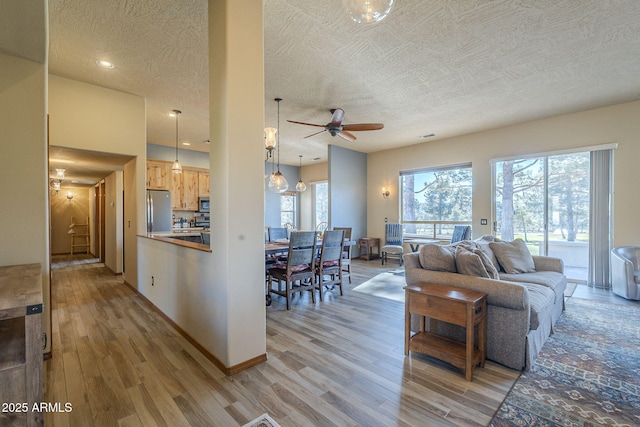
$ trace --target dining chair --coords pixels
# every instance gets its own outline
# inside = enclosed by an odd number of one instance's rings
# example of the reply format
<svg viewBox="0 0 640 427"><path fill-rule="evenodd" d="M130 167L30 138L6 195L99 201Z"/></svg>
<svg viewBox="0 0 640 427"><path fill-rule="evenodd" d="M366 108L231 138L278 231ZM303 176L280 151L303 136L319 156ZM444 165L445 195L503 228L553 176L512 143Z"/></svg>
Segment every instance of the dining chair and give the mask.
<svg viewBox="0 0 640 427"><path fill-rule="evenodd" d="M342 282L343 278L342 271L342 266L343 260L342 255L344 248L344 232L341 230L326 230L323 235L320 253L315 266L317 279L316 282L316 287L319 291L320 301L323 301L323 292L325 287L331 289L335 286L338 286L340 290L340 295L343 295Z"/></svg>
<svg viewBox="0 0 640 427"><path fill-rule="evenodd" d="M389 256L399 258L400 265L403 265L403 225L398 223L391 224L385 224L385 244L381 249L381 263L383 266L386 260L387 262Z"/></svg>
<svg viewBox="0 0 640 427"><path fill-rule="evenodd" d="M314 265L316 249L316 231L296 231L291 233L289 240L289 246L286 260L278 262L272 267L268 269L268 277L267 281L269 297L272 293L285 297L287 311L291 306L291 302L292 294L299 291L301 295L306 290L311 292L312 301L315 305L315 270ZM272 288L277 283L277 289ZM285 286L283 290L282 286L283 281Z"/></svg>
<svg viewBox="0 0 640 427"><path fill-rule="evenodd" d="M278 240L287 239L288 237L288 232L287 228L281 227L270 227L269 230L269 241L273 242L274 241Z"/></svg>
<svg viewBox="0 0 640 427"><path fill-rule="evenodd" d="M342 264L343 278L348 277L349 283L352 283L351 278L351 245L345 245L343 251L342 260ZM333 230L342 230L344 233L344 241L351 241L352 235L352 227L333 227Z"/></svg>
<svg viewBox="0 0 640 427"><path fill-rule="evenodd" d="M328 223L326 222L321 222L317 224L316 228L316 232L318 232L318 238L321 239L325 230L327 230L328 226Z"/></svg>

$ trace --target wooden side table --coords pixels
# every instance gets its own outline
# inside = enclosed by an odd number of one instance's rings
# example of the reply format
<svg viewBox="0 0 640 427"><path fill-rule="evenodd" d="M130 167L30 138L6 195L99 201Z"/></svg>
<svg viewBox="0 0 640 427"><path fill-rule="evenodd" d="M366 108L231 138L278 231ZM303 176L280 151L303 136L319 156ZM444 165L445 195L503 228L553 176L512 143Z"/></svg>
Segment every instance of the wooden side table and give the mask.
<svg viewBox="0 0 640 427"><path fill-rule="evenodd" d="M466 380L471 381L473 377L473 368L478 365L484 367L486 355L486 293L437 284L423 283L405 286L405 356L411 351L420 352L444 361L464 370ZM431 331L435 330L435 319L467 328L466 329L466 342L462 343L425 331L425 317L431 318ZM411 314L419 314L420 322L420 331L411 336ZM478 330L478 347L474 346L475 330L476 325Z"/></svg>
<svg viewBox="0 0 640 427"><path fill-rule="evenodd" d="M369 260L379 258L380 254L380 239L367 237L368 238L361 238L358 240L359 254L359 258ZM373 253L373 248L376 248L376 253ZM364 248L364 254L362 253Z"/></svg>

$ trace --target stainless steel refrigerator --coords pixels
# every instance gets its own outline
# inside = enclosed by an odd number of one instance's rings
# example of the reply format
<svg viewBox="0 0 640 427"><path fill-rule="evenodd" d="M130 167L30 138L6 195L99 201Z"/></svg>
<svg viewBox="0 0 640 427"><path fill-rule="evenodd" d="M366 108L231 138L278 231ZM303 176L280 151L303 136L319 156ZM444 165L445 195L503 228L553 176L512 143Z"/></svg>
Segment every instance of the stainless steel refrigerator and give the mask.
<svg viewBox="0 0 640 427"><path fill-rule="evenodd" d="M172 220L171 197L170 192L166 190L147 190L146 196L147 212L147 232L163 232L172 230Z"/></svg>

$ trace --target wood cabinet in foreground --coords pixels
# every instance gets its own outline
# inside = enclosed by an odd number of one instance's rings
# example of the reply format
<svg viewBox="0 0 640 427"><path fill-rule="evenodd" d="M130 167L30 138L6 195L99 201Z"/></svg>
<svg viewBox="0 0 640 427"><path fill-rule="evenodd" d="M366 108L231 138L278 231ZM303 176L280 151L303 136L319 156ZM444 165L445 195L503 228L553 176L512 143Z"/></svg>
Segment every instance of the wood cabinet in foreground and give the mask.
<svg viewBox="0 0 640 427"><path fill-rule="evenodd" d="M43 379L42 313L43 309L41 265L37 264L20 265L0 267L0 402L3 406L0 411L0 426L44 426L44 410Z"/></svg>

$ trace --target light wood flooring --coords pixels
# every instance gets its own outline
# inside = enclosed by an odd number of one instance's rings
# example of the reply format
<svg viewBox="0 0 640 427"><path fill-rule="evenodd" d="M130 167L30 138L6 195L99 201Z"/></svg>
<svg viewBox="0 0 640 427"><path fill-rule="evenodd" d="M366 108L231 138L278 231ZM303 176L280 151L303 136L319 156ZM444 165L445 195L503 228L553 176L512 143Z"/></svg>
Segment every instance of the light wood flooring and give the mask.
<svg viewBox="0 0 640 427"><path fill-rule="evenodd" d="M380 272L397 268L397 263L381 267L379 261L353 261L352 284L346 284L343 297L337 291L325 293L325 301L312 304L309 293L294 296L291 311L285 310L284 298L275 296L271 307L267 307L267 362L230 377L224 375L170 326L144 301L99 263L77 263L83 256L54 258L52 293L52 359L45 361L45 402L72 403L72 412L46 413L46 426L240 426L266 412L282 426L406 426L487 425L520 373L490 362L483 368L476 368L472 382L465 381L462 371L416 353L406 358L403 353L404 304L352 291L354 287Z"/></svg>

